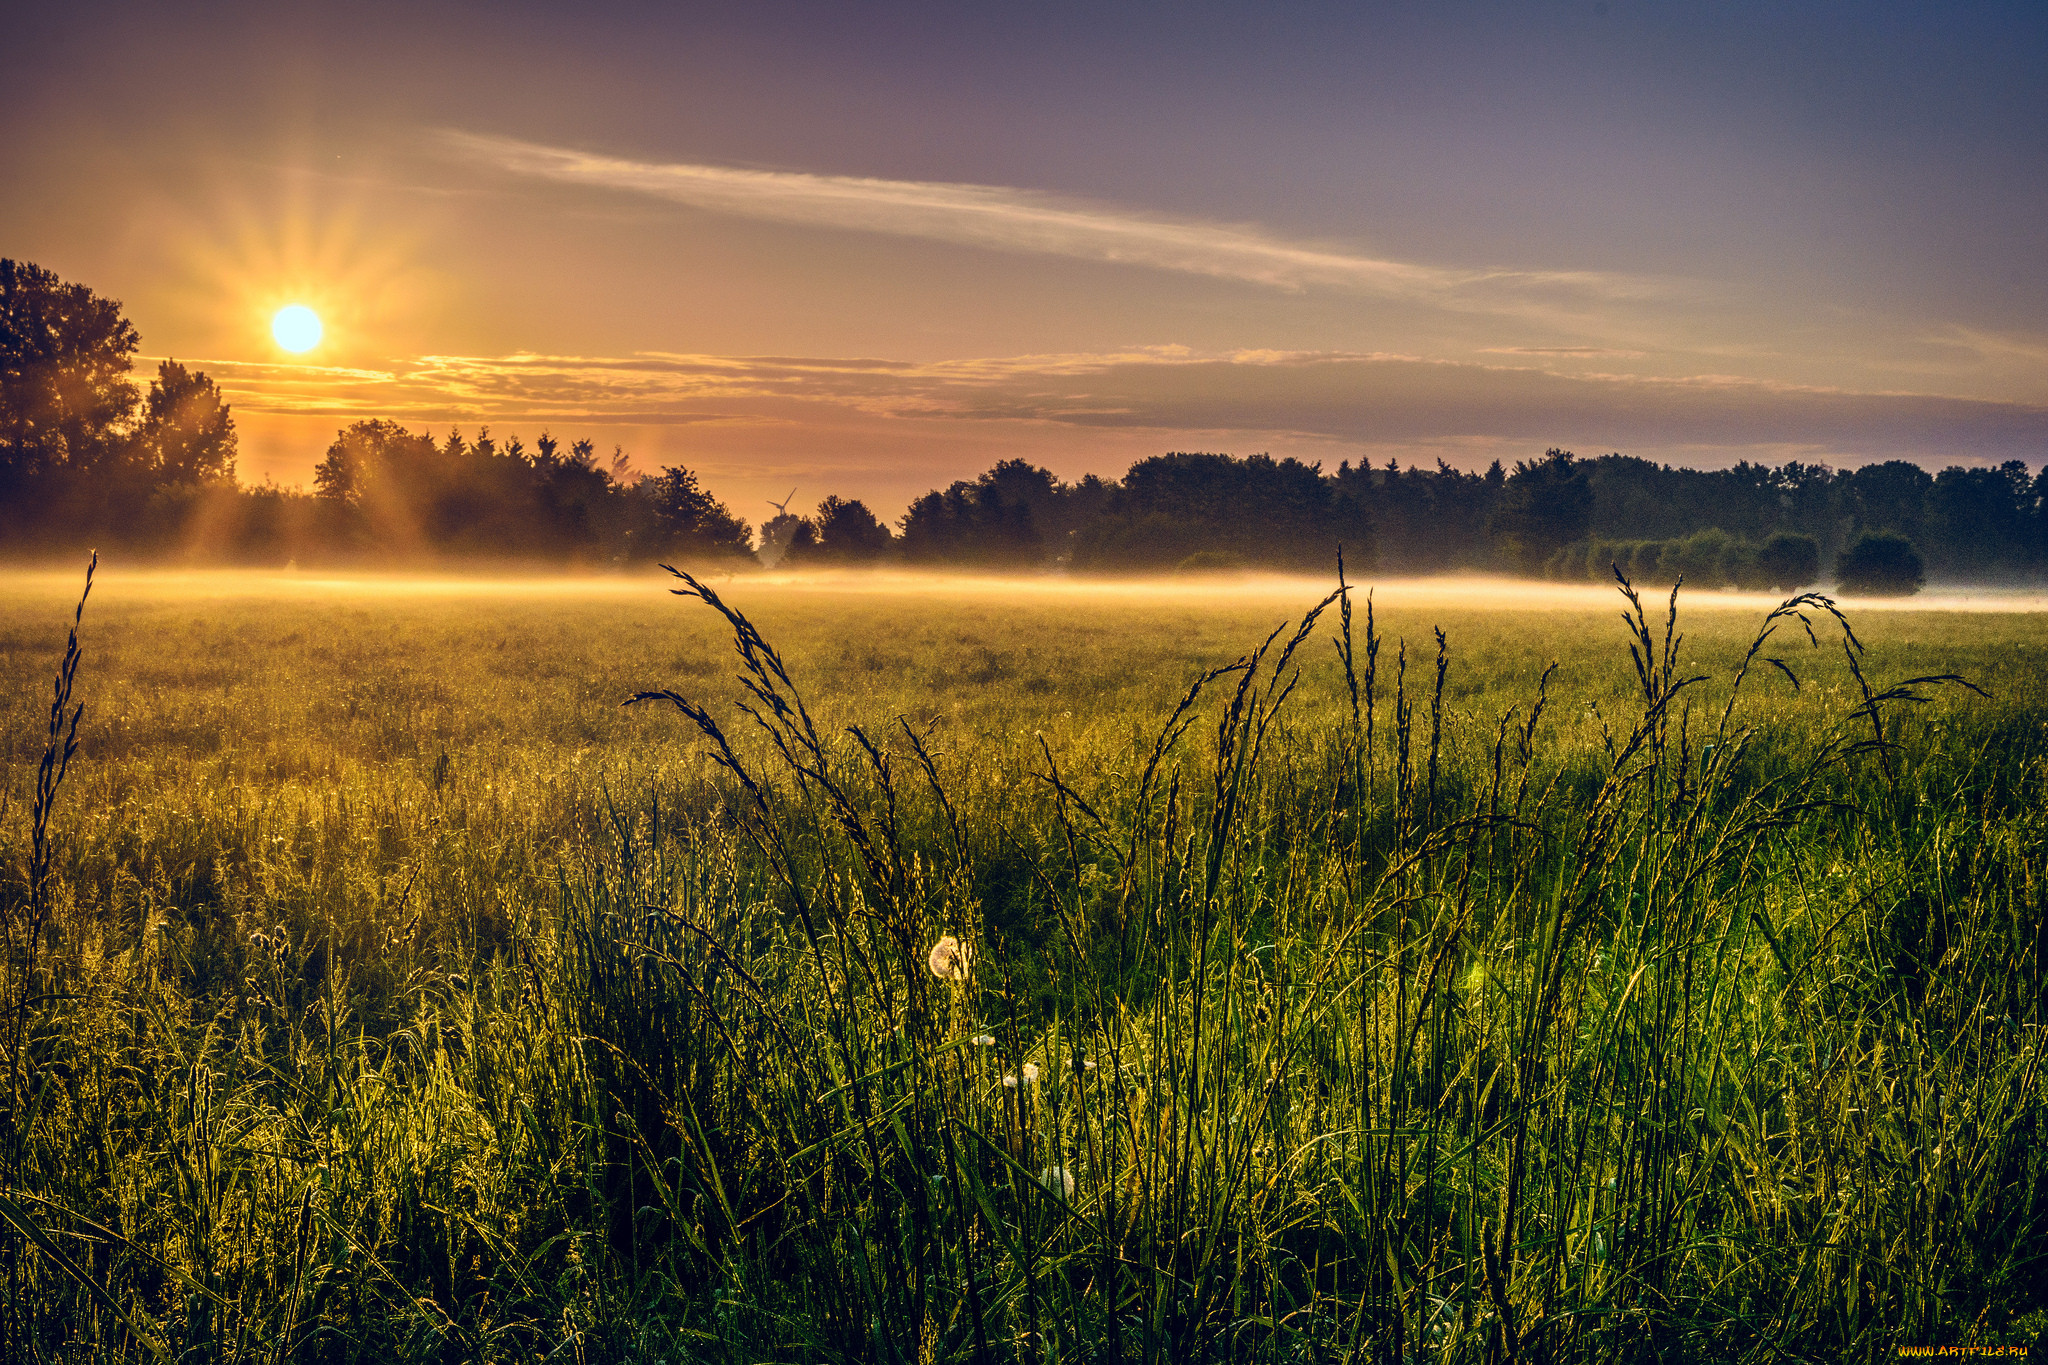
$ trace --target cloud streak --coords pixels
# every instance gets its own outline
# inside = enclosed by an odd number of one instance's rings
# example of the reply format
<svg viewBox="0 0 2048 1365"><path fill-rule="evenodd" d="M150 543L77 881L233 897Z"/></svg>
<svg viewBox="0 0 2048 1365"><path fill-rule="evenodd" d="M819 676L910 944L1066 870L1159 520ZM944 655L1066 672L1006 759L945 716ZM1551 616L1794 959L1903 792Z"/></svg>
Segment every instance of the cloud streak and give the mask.
<svg viewBox="0 0 2048 1365"><path fill-rule="evenodd" d="M829 229L869 232L1008 251L1132 265L1234 280L1291 290L1328 285L1382 296L1433 301L1453 307L1492 308L1516 298L1643 301L1679 292L1674 281L1602 272L1450 268L1381 258L1275 236L1259 228L1148 214L1012 187L772 171L682 162L647 162L458 131L445 131L439 136L458 156L517 176L641 195L727 215Z"/></svg>

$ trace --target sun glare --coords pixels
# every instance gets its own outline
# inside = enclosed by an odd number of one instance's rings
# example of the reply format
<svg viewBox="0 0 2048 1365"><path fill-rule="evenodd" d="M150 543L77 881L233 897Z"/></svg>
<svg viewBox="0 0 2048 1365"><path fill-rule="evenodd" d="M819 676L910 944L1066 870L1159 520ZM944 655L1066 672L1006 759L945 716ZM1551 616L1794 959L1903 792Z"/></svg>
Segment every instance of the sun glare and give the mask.
<svg viewBox="0 0 2048 1365"><path fill-rule="evenodd" d="M318 345L322 338L323 330L321 320L313 310L301 304L293 304L280 309L274 316L272 324L273 336L280 347L291 352L305 352Z"/></svg>

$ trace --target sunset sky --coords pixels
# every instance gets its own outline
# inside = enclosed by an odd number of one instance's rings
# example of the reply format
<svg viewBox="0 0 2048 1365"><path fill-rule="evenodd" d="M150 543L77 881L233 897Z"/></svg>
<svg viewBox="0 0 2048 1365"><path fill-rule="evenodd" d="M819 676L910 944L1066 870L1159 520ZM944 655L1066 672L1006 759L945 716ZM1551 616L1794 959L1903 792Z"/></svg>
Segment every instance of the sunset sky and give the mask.
<svg viewBox="0 0 2048 1365"><path fill-rule="evenodd" d="M1481 465L1559 446L1701 465L1796 458L1848 465L1904 455L1934 466L2048 456L2048 5L1664 4L1586 3L1329 5L317 5L9 4L0 57L0 255L33 261L123 302L150 358L173 356L213 375L235 406L245 478L302 483L339 425L359 417L623 445L639 470L683 462L752 521L767 497L863 496L889 517L914 495L1018 454L1072 478L1175 448ZM271 314L291 302L321 314L325 340L297 358L271 340Z"/></svg>

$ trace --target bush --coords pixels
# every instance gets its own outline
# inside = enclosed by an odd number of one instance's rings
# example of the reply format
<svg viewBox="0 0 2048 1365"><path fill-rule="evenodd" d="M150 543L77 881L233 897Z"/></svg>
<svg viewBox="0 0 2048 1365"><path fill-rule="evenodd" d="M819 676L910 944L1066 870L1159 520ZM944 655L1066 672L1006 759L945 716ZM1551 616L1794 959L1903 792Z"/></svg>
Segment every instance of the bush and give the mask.
<svg viewBox="0 0 2048 1365"><path fill-rule="evenodd" d="M1760 569L1760 548L1752 541L1738 538L1731 540L1724 546L1717 565L1720 582L1745 591L1761 591L1771 586Z"/></svg>
<svg viewBox="0 0 2048 1365"><path fill-rule="evenodd" d="M1907 538L1894 531L1862 533L1837 559L1836 572L1837 588L1846 593L1875 596L1902 596L1914 594L1925 584L1924 564L1918 551Z"/></svg>
<svg viewBox="0 0 2048 1365"><path fill-rule="evenodd" d="M1630 546L1603 540L1586 540L1568 545L1552 559L1558 571L1553 575L1563 581L1592 581L1598 583L1612 583L1612 565L1618 561L1626 571Z"/></svg>
<svg viewBox="0 0 2048 1365"><path fill-rule="evenodd" d="M1767 538L1758 550L1756 566L1765 586L1782 591L1794 591L1816 582L1820 575L1820 550L1817 542L1810 536L1779 532Z"/></svg>
<svg viewBox="0 0 2048 1365"><path fill-rule="evenodd" d="M1586 577L1598 583L1612 584L1616 567L1632 577L1631 566L1638 547L1636 542L1601 541L1594 545L1586 563Z"/></svg>
<svg viewBox="0 0 2048 1365"><path fill-rule="evenodd" d="M1698 588L1723 587L1728 581L1723 570L1723 561L1734 541L1733 537L1719 528L1705 528L1681 540L1667 543L1660 564L1667 582L1682 577L1686 583Z"/></svg>
<svg viewBox="0 0 2048 1365"><path fill-rule="evenodd" d="M1586 576L1586 567L1589 550L1595 548L1587 542L1574 542L1559 549L1550 556L1544 567L1543 576L1550 581L1572 581Z"/></svg>

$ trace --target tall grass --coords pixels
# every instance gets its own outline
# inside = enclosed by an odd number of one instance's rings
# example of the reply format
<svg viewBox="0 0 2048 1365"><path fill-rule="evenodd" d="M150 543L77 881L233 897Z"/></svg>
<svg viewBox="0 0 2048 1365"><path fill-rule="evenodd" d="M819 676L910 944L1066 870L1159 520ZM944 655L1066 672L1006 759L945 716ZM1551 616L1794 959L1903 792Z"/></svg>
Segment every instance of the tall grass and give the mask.
<svg viewBox="0 0 2048 1365"><path fill-rule="evenodd" d="M637 694L698 737L716 767L702 784L609 793L590 832L552 857L552 907L493 904L490 888L522 854L419 808L444 842L406 884L321 925L287 904L214 933L189 917L129 926L52 889L56 947L6 984L31 1004L24 1073L46 1079L9 1109L5 1339L18 1357L214 1359L1483 1360L1879 1359L1901 1343L2030 1340L2048 1321L2040 1289L2044 789L2038 718L1952 703L1953 674L1885 682L1832 602L1811 593L1780 606L1718 677L1688 673L1675 593L1657 613L1622 582L1634 695L1565 700L1548 672L1477 741L1454 742L1452 642L1386 642L1347 586L1191 685L1140 743L997 764L921 724L826 726L762 630L703 581L678 573L679 593L717 612L739 660L739 708L676 689ZM1337 645L1339 707L1299 710L1322 631ZM1825 722L1789 725L1763 691L1845 696ZM1559 713L1591 705L1602 739L1591 751L1558 745Z"/></svg>

